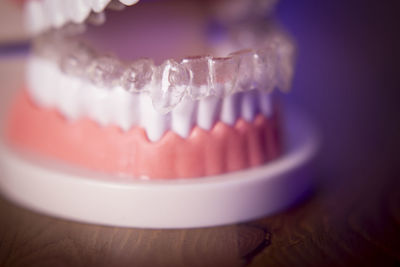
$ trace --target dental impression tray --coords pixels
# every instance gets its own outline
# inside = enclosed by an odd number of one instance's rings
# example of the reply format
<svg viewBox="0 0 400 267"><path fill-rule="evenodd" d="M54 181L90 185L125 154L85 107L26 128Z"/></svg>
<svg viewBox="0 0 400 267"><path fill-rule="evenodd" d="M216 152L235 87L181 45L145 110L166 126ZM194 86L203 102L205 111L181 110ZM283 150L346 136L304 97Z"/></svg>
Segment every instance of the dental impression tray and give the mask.
<svg viewBox="0 0 400 267"><path fill-rule="evenodd" d="M279 105L279 91L289 91L293 70L295 49L291 39L268 17L276 1L264 0L172 1L97 0L85 1L27 0L25 4L28 27L33 36L33 51L27 61L27 84L16 96L6 118L4 140L0 155L1 168L0 189L5 196L22 205L46 214L84 222L126 227L171 228L203 227L242 222L276 212L297 200L309 190L312 180L307 168L317 148L317 139L311 126L300 114Z"/></svg>

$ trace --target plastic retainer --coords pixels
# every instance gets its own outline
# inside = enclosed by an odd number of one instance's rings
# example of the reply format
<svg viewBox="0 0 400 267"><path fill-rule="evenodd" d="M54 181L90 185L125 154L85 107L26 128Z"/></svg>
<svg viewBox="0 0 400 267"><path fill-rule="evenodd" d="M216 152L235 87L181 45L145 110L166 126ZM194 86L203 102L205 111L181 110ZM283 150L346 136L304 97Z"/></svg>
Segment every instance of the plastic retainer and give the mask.
<svg viewBox="0 0 400 267"><path fill-rule="evenodd" d="M132 93L145 93L151 96L154 108L161 113L167 113L180 103L186 96L194 100L199 100L211 96L223 97L238 92L256 89L270 91L277 87L283 91L289 91L294 70L295 48L290 38L282 32L274 31L265 35L258 43L258 49L249 49L237 51L225 57L215 57L208 55L189 57L178 60L169 58L160 65L154 64L153 60L146 58L140 59L130 62L121 61L115 57L98 53L87 44L80 40L55 34L47 34L36 39L34 44L35 52L43 56L56 60L64 73L89 80L98 86L110 89L120 86Z"/></svg>

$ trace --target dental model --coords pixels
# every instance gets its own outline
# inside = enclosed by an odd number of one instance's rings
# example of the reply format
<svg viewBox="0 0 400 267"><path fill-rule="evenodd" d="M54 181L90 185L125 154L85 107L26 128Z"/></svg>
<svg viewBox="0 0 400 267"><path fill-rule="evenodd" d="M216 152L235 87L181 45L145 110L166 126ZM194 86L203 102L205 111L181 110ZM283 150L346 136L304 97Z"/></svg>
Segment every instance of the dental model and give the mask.
<svg viewBox="0 0 400 267"><path fill-rule="evenodd" d="M209 33L207 37L201 35L206 14L198 14L196 19L189 19L204 3L199 2L167 1L149 9L153 3L139 3L125 14L131 27L128 31L134 38L125 36L114 39L113 31L118 31L121 26L119 14L110 14L110 26L106 23L104 8L122 9L127 5L133 5L137 1L70 1L66 7L53 0L34 0L26 2L31 32L41 34L35 40L34 52L29 60L27 70L27 88L15 105L9 130L10 139L16 145L53 158L94 170L146 178L179 178L200 177L229 172L264 164L278 157L281 150L279 111L273 92L275 88L288 90L293 70L293 46L287 37L273 26L262 22L257 16L251 22L239 23L244 17L229 18L231 24L222 19L217 22L225 27L215 41L215 33ZM163 10L163 16L172 20L170 28L162 28L157 21L166 21L158 16L159 5ZM105 25L87 26L85 30L71 24L86 22ZM257 8L256 1L241 1L241 9L250 4ZM160 44L149 44L145 31L154 32L149 42L163 42ZM182 9L182 18L175 18L176 9ZM146 29L136 29L137 24L147 25ZM207 8L217 10L214 4L208 3ZM171 31L165 39L161 31ZM234 3L220 3L225 8ZM119 55L110 57L109 51ZM153 52L145 46L154 46ZM272 6L266 5L265 12ZM182 31L174 36L174 31Z"/></svg>
<svg viewBox="0 0 400 267"><path fill-rule="evenodd" d="M180 228L214 226L252 220L286 207L300 198L309 190L312 180L307 167L316 150L317 139L310 125L297 113L286 107L284 114L279 103L279 91L288 92L293 74L294 42L269 18L276 0L170 0L166 1L104 0L26 0L24 4L29 29L33 36L33 48L27 60L26 84L13 101L7 115L4 139L0 152L0 191L8 198L31 209L55 216L84 222L116 226L155 228Z"/></svg>

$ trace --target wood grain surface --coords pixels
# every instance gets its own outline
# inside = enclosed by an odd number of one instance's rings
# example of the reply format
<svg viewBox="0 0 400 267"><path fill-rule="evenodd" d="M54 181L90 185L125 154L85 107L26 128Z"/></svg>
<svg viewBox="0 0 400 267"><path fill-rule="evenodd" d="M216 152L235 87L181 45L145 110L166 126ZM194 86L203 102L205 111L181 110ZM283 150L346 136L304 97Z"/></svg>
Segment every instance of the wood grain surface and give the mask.
<svg viewBox="0 0 400 267"><path fill-rule="evenodd" d="M399 181L385 165L374 164L357 173L348 173L348 178L354 179L349 183L319 187L316 193L294 208L274 216L243 224L203 229L175 230L150 230L115 228L81 224L52 218L19 208L3 200L0 201L0 266L7 266L342 266L394 266L400 264L400 200Z"/></svg>

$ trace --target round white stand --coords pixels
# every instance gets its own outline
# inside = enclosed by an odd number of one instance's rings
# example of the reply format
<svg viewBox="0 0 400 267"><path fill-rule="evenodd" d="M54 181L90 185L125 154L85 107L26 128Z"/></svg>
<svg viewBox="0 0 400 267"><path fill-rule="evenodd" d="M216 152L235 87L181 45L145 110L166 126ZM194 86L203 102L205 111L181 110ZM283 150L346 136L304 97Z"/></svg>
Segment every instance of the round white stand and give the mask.
<svg viewBox="0 0 400 267"><path fill-rule="evenodd" d="M258 218L275 212L292 204L299 199L310 189L312 182L308 164L316 152L318 141L314 131L309 123L295 113L288 113L286 124L286 151L281 158L263 166L227 174L204 178L162 181L144 180L124 181L117 177L104 177L104 174L75 170L18 152L6 147L0 148L0 189L5 197L27 208L50 215L82 222L113 226L151 228L183 228L206 227L243 222Z"/></svg>

